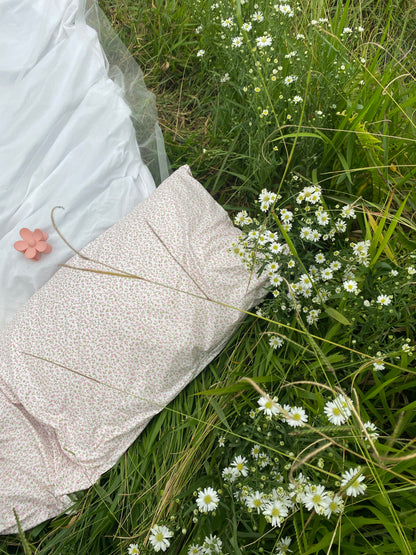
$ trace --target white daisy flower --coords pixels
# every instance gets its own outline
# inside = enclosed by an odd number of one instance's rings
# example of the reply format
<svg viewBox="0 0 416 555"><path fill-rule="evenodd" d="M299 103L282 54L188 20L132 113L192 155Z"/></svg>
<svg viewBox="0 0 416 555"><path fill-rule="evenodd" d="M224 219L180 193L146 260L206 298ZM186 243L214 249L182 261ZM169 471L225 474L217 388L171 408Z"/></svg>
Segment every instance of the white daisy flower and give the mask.
<svg viewBox="0 0 416 555"><path fill-rule="evenodd" d="M280 337L276 335L273 335L269 340L269 344L273 349L277 349L283 346L284 342L284 340Z"/></svg>
<svg viewBox="0 0 416 555"><path fill-rule="evenodd" d="M381 305L382 306L387 306L391 304L391 296L382 294L377 296L377 303Z"/></svg>
<svg viewBox="0 0 416 555"><path fill-rule="evenodd" d="M276 526L280 527L283 520L287 517L288 513L288 509L282 501L276 499L272 501L265 503L262 513L270 523L272 526Z"/></svg>
<svg viewBox="0 0 416 555"><path fill-rule="evenodd" d="M352 207L351 205L346 205L342 208L341 213L342 217L344 218L351 219L355 218L355 211Z"/></svg>
<svg viewBox="0 0 416 555"><path fill-rule="evenodd" d="M138 548L138 544L130 544L128 550L128 555L136 555L140 553Z"/></svg>
<svg viewBox="0 0 416 555"><path fill-rule="evenodd" d="M222 471L222 476L224 480L230 483L232 483L238 478L240 474L236 467L225 467Z"/></svg>
<svg viewBox="0 0 416 555"><path fill-rule="evenodd" d="M227 28L231 28L233 25L233 17L229 17L225 19L221 22L222 27Z"/></svg>
<svg viewBox="0 0 416 555"><path fill-rule="evenodd" d="M344 501L339 495L328 492L328 497L324 505L324 509L323 513L328 519L333 514L338 514L343 512L344 505Z"/></svg>
<svg viewBox="0 0 416 555"><path fill-rule="evenodd" d="M221 539L216 536L211 534L210 536L206 536L204 540L203 546L204 550L203 553L205 553L208 555L219 554L221 553L222 543Z"/></svg>
<svg viewBox="0 0 416 555"><path fill-rule="evenodd" d="M256 510L259 515L260 513L264 503L264 494L258 491L256 491L249 495L248 495L245 501L246 506L249 508Z"/></svg>
<svg viewBox="0 0 416 555"><path fill-rule="evenodd" d="M361 473L360 475L361 467L356 467L355 469L351 469L343 473L341 481L341 487L348 486L346 490L346 495L356 497L356 496L364 493L367 487L366 485L362 483L365 478Z"/></svg>
<svg viewBox="0 0 416 555"><path fill-rule="evenodd" d="M298 77L294 75L287 75L284 80L284 84L288 86L289 85L294 82L297 81Z"/></svg>
<svg viewBox="0 0 416 555"><path fill-rule="evenodd" d="M307 487L305 492L301 500L304 506L310 511L315 510L319 514L323 514L326 504L328 500L328 494L325 490L325 487L322 485L313 485Z"/></svg>
<svg viewBox="0 0 416 555"><path fill-rule="evenodd" d="M287 407L287 409L285 405L284 409L288 412L289 416L288 418L284 418L287 424L292 427L300 427L304 425L304 423L308 421L308 416L303 408L299 407Z"/></svg>
<svg viewBox="0 0 416 555"><path fill-rule="evenodd" d="M217 493L212 487L207 487L198 493L198 496L196 500L197 505L200 512L210 512L216 509L219 502L219 498Z"/></svg>
<svg viewBox="0 0 416 555"><path fill-rule="evenodd" d="M340 269L342 265L341 264L339 261L334 261L330 264L330 268L334 271L336 271Z"/></svg>
<svg viewBox="0 0 416 555"><path fill-rule="evenodd" d="M151 534L149 538L150 543L152 544L153 548L156 552L162 551L164 552L170 545L169 537L170 539L174 534L165 526L159 525L155 525L151 530Z"/></svg>
<svg viewBox="0 0 416 555"><path fill-rule="evenodd" d="M244 24L243 22L242 29L246 31L247 31L247 32L251 30L252 26L253 25L249 22L245 22Z"/></svg>
<svg viewBox="0 0 416 555"><path fill-rule="evenodd" d="M364 427L368 433L368 434L373 441L377 440L380 434L378 433L377 428L374 423L370 422L372 421L368 421L364 423ZM369 441L368 440L365 436L365 441Z"/></svg>
<svg viewBox="0 0 416 555"><path fill-rule="evenodd" d="M321 277L323 281L327 281L331 279L333 276L332 268L328 267L321 270Z"/></svg>
<svg viewBox="0 0 416 555"><path fill-rule="evenodd" d="M279 410L275 405L275 403L273 403L269 400L262 396L258 399L259 410L263 412L268 416L274 416L278 414L279 414Z"/></svg>
<svg viewBox="0 0 416 555"><path fill-rule="evenodd" d="M327 417L331 424L338 426L344 424L348 419L351 413L341 407L340 404L335 401L330 401L325 404L324 411Z"/></svg>
<svg viewBox="0 0 416 555"><path fill-rule="evenodd" d="M280 4L279 6L279 10L283 15L287 15L289 17L293 17L294 13L292 9L289 5L285 4Z"/></svg>
<svg viewBox="0 0 416 555"><path fill-rule="evenodd" d="M202 57L205 53L205 50L201 49L197 52L196 56L198 57Z"/></svg>
<svg viewBox="0 0 416 555"><path fill-rule="evenodd" d="M251 450L251 455L256 459L258 458L261 452L261 450L260 445L256 444L255 444Z"/></svg>
<svg viewBox="0 0 416 555"><path fill-rule="evenodd" d="M272 43L272 38L266 35L259 37L256 39L256 43L257 47L262 48L268 46L270 46Z"/></svg>
<svg viewBox="0 0 416 555"><path fill-rule="evenodd" d="M287 536L284 538L280 539L275 550L274 555L285 555L290 552L292 551L289 547L291 543L291 538Z"/></svg>
<svg viewBox="0 0 416 555"><path fill-rule="evenodd" d="M241 47L243 43L243 39L241 36L237 36L232 39L232 46L233 48L237 48Z"/></svg>
<svg viewBox="0 0 416 555"><path fill-rule="evenodd" d="M344 35L348 35L354 32L353 31L352 29L348 27L344 27L342 33L340 33Z"/></svg>
<svg viewBox="0 0 416 555"><path fill-rule="evenodd" d="M196 544L194 544L189 547L187 555L203 555L204 552L202 547Z"/></svg>
<svg viewBox="0 0 416 555"><path fill-rule="evenodd" d="M231 464L231 466L235 468L239 473L239 475L246 476L248 475L248 469L246 465L247 461L248 460L244 457L240 456L236 456Z"/></svg>
<svg viewBox="0 0 416 555"><path fill-rule="evenodd" d="M381 361L375 361L373 364L373 366L374 370L378 371L386 369L385 368L385 366L383 362Z"/></svg>
<svg viewBox="0 0 416 555"><path fill-rule="evenodd" d="M347 291L349 293L356 293L358 290L358 285L356 281L354 280L347 280L343 282L343 286L346 292Z"/></svg>
<svg viewBox="0 0 416 555"><path fill-rule="evenodd" d="M264 19L263 15L260 11L256 11L252 16L252 20L256 22L262 22Z"/></svg>

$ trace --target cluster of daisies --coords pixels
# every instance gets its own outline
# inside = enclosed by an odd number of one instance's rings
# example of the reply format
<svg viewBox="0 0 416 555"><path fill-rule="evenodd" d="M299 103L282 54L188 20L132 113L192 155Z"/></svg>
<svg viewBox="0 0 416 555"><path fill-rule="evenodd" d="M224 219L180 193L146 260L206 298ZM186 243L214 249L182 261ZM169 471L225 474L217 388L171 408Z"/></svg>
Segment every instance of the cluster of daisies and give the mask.
<svg viewBox="0 0 416 555"><path fill-rule="evenodd" d="M243 231L232 246L233 250L244 262L249 270L256 268L267 274L270 292L280 301L275 305L280 317L287 319L295 311L304 315L308 325L316 324L325 305L333 298L339 299L343 294L357 296L360 292L359 281L356 274L359 266L368 266L370 242L365 240L350 244L341 250L333 247L336 239L345 234L348 227L348 221L357 218L354 207L347 204L332 211L325 207L320 186L305 186L293 201L279 208L280 195L263 189L258 198L260 210L266 214L273 209L273 213L264 218L262 222L255 218L251 218L245 210L237 214L234 221ZM388 306L390 295L384 292L376 299L380 306ZM275 348L281 346L281 341L273 337L270 344Z"/></svg>
<svg viewBox="0 0 416 555"><path fill-rule="evenodd" d="M209 56L204 48L210 35L209 45L216 44L216 52L224 50L231 62L230 69L219 78L222 83L233 80L242 92L247 94L256 107L259 118L265 120L266 125L272 125L274 118L269 117L274 113L279 113L279 120L294 121L300 116L304 100L297 90L302 82L302 77L311 63L309 50L313 34L331 25L328 18L311 19L308 24L298 21L297 14L304 14L304 9L296 2L288 0L277 3L273 0L266 0L260 4L254 4L254 11L246 2L242 3L243 22L234 14L230 13L230 2L217 2L211 4L206 15L207 22L205 26L201 24L195 30L200 37L202 47L195 54L200 58ZM359 65L344 50L333 61L333 80L349 82L361 73L362 60ZM350 36L361 36L364 29L345 27L340 37L350 39ZM324 114L320 105L310 109L311 120L322 120ZM199 16L204 10L204 6L197 2L196 9ZM335 111L337 104L329 103ZM256 60L253 67L253 53ZM249 121L249 125L253 124L254 119ZM314 99L308 98L308 104ZM298 31L302 27L303 32Z"/></svg>
<svg viewBox="0 0 416 555"><path fill-rule="evenodd" d="M342 514L347 496L354 497L364 494L366 490L365 478L361 468L357 466L342 471L337 482L338 490L329 489L321 483L317 483L301 472L295 478L285 479L284 475L291 467L291 463L280 465L279 457L273 458L258 444L253 444L249 454L239 454L234 456L229 465L222 470L222 478L226 487L222 490L209 486L194 492L196 502L195 515L211 513L215 513L220 504L229 505L228 495L232 495L241 509L252 516L263 515L266 521L273 527L281 528L300 507L329 519L333 515ZM249 419L264 418L269 422L281 423L294 428L305 426L308 421L308 416L303 408L285 404L281 406L276 398L271 399L265 396L260 396L257 409L250 412ZM352 414L353 400L340 393L332 400L326 402L323 413L330 423L336 426L346 424ZM379 437L375 424L368 422L364 424L367 438L375 440ZM285 553L291 542L290 536L279 540L278 549L272 553ZM193 545L189 553L205 553L203 546ZM226 447L226 438L222 435L219 439L219 447ZM325 463L323 459L319 459L316 467L323 468ZM288 456L294 460L296 454L289 452ZM193 522L197 522L196 515Z"/></svg>
<svg viewBox="0 0 416 555"><path fill-rule="evenodd" d="M294 451L282 452L283 442L279 442L277 449L273 449L273 454L259 444L253 442L250 451L236 454L232 458L228 466L222 468L221 475L224 488L217 488L210 485L194 492L193 511L193 521L196 525L201 517L215 516L220 508L227 510L231 496L241 512L239 518L244 519L244 512L246 517L256 519L262 514L269 526L279 528L283 532L290 523L290 518L301 508L329 519L342 513L348 497L356 497L365 493L367 487L362 469L353 465L346 470L343 466L335 483L336 489L331 489L302 473L294 477L289 477L289 472L296 457ZM281 430L281 426L288 426L288 430L306 426L312 429L308 422L310 417L302 407L285 404L280 405L276 397L271 398L261 395L257 401L257 408L250 411L247 416L250 423L263 434L262 422L276 431ZM337 427L349 423L353 411L353 401L343 393L326 402L318 426L331 424ZM193 543L187 547L187 555L207 555L223 553L223 542L218 535L212 534L204 537L200 543ZM154 552L165 552L170 546L173 533L166 525L158 524L150 529L149 542ZM292 540L289 536L281 536L275 543L273 554L287 553ZM375 425L370 422L365 422L364 440L377 440L379 434ZM140 553L137 543L129 546L129 555L134 555ZM282 437L268 431L267 436L271 445L275 444L275 438ZM226 436L221 436L218 441L219 448L226 448ZM316 469L323 469L325 465L324 459L320 458L315 465ZM291 449L296 449L296 441L291 439ZM334 473L334 458L331 458L331 472ZM315 415L314 422L319 420Z"/></svg>
<svg viewBox="0 0 416 555"><path fill-rule="evenodd" d="M384 370L386 361L400 358L403 353L410 357L414 356L415 347L408 338L388 336L388 343L367 342L365 325L371 334L373 329L389 330L394 324L397 311L404 310L408 303L406 295L411 294L416 270L413 261L416 255L409 254L409 264L398 266L390 262L371 268L371 242L358 236L359 227L357 223L358 204L337 204L329 208L320 185L309 185L299 188L300 177L296 175L291 177L296 192L290 198L284 199L276 192L263 189L257 199L258 212L256 218L243 209L235 215L234 222L242 231L230 248L250 270L264 277L269 295L257 311L258 315L291 326L295 318L300 319L307 325L318 327L321 320L333 315L333 310L345 317L351 326L351 331L356 328L362 331L361 345L353 338L352 345L377 352L372 363L373 370ZM269 333L269 344L275 350L286 344L281 334ZM352 241L349 236L358 237Z"/></svg>

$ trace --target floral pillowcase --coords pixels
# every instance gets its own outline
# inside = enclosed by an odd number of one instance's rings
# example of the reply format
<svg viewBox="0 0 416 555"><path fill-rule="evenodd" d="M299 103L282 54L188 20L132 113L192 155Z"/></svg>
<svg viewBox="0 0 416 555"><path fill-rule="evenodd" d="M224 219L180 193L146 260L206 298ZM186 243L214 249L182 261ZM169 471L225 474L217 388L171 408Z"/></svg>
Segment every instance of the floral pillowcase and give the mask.
<svg viewBox="0 0 416 555"><path fill-rule="evenodd" d="M88 488L106 471L113 466L153 417L175 397L219 353L244 317L244 312L263 299L265 283L250 273L229 249L238 234L226 213L192 176L188 166L183 166L162 183L149 198L86 247L55 274L51 280L33 296L0 337L0 441L6 438L0 464L0 533L13 533L17 530L12 508L16 509L24 530L56 515L70 505L69 493Z"/></svg>

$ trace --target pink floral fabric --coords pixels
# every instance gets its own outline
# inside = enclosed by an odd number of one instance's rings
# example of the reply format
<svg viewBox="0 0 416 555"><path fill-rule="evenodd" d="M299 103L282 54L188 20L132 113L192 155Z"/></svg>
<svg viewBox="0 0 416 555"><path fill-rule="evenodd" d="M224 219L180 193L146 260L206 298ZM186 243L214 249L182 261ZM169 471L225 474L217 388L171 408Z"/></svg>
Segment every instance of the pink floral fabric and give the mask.
<svg viewBox="0 0 416 555"><path fill-rule="evenodd" d="M18 513L23 529L28 529L68 508L71 504L68 494L89 487L114 464L139 435L151 418L161 410L218 354L244 317L243 312L259 302L264 295L263 282L252 275L229 249L238 234L226 213L192 176L188 166L183 166L162 183L149 198L82 250L82 255L112 266L114 270L76 255L67 264L73 267L121 273L117 276L63 267L34 295L0 337L0 513L0 534L17 532L13 509Z"/></svg>

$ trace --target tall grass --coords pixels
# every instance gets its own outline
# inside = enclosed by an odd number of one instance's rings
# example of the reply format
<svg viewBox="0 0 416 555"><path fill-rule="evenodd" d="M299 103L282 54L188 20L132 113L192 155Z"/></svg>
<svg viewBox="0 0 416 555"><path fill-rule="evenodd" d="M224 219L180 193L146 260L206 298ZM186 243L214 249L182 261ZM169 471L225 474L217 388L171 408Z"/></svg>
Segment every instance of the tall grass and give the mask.
<svg viewBox="0 0 416 555"><path fill-rule="evenodd" d="M369 240L369 268L364 292L375 299L378 283L387 283L394 298L392 312L374 312L374 318L349 325L348 320L362 315L349 313L342 301L316 325L310 327L296 311L287 320L275 318L273 308L250 316L218 358L151 423L115 466L88 490L77 494L74 512L43 523L27 533L0 539L1 553L127 553L130 544L138 544L141 553L154 553L149 541L151 526L162 523L175 532L167 553L184 554L211 534L222 538L222 553L278 553L280 539L290 536L292 553L411 554L416 552L415 368L412 353L402 349L406 337L415 343L414 276L395 283L390 271L415 265L416 156L414 47L416 41L413 2L365 0L358 2L327 0L301 3L281 2L294 8L294 16L285 19L268 0L224 2L161 0L138 2L101 1L103 9L145 72L146 83L156 93L168 154L174 167L187 163L220 203L232 212L245 209L253 218L258 210L257 197L263 188L282 194L282 206L292 208L299 184L321 186L331 210L340 202L357 203L357 220L348 230L350 241ZM302 472L318 483L334 485L343 468L361 466L367 488L363 495L346 497L344 513L325 518L301 506L280 526L272 527L265 517L233 495L244 487L266 492L279 485L279 472L287 484ZM281 406L302 406L310 416L306 427L291 428L281 419L266 419L257 404L261 396L278 397ZM325 403L341 391L352 400L352 417L339 428L323 418ZM219 491L220 502L214 512L198 513L195 494L209 486ZM247 478L241 475L235 484L226 482L221 473L239 455L246 457L251 470ZM256 49L253 34L240 28L256 10L263 14L255 36L271 36L273 45ZM262 469L250 453L255 444L274 462ZM381 435L376 441L366 435L364 422L372 421ZM286 341L278 351L270 347L270 339L277 334ZM232 38L242 35L242 47L231 47ZM383 371L373 370L378 358L386 364ZM296 83L286 85L283 78L296 74ZM221 25L230 16L234 19L232 28ZM270 210L278 217L278 205ZM298 251L302 261L307 251Z"/></svg>

